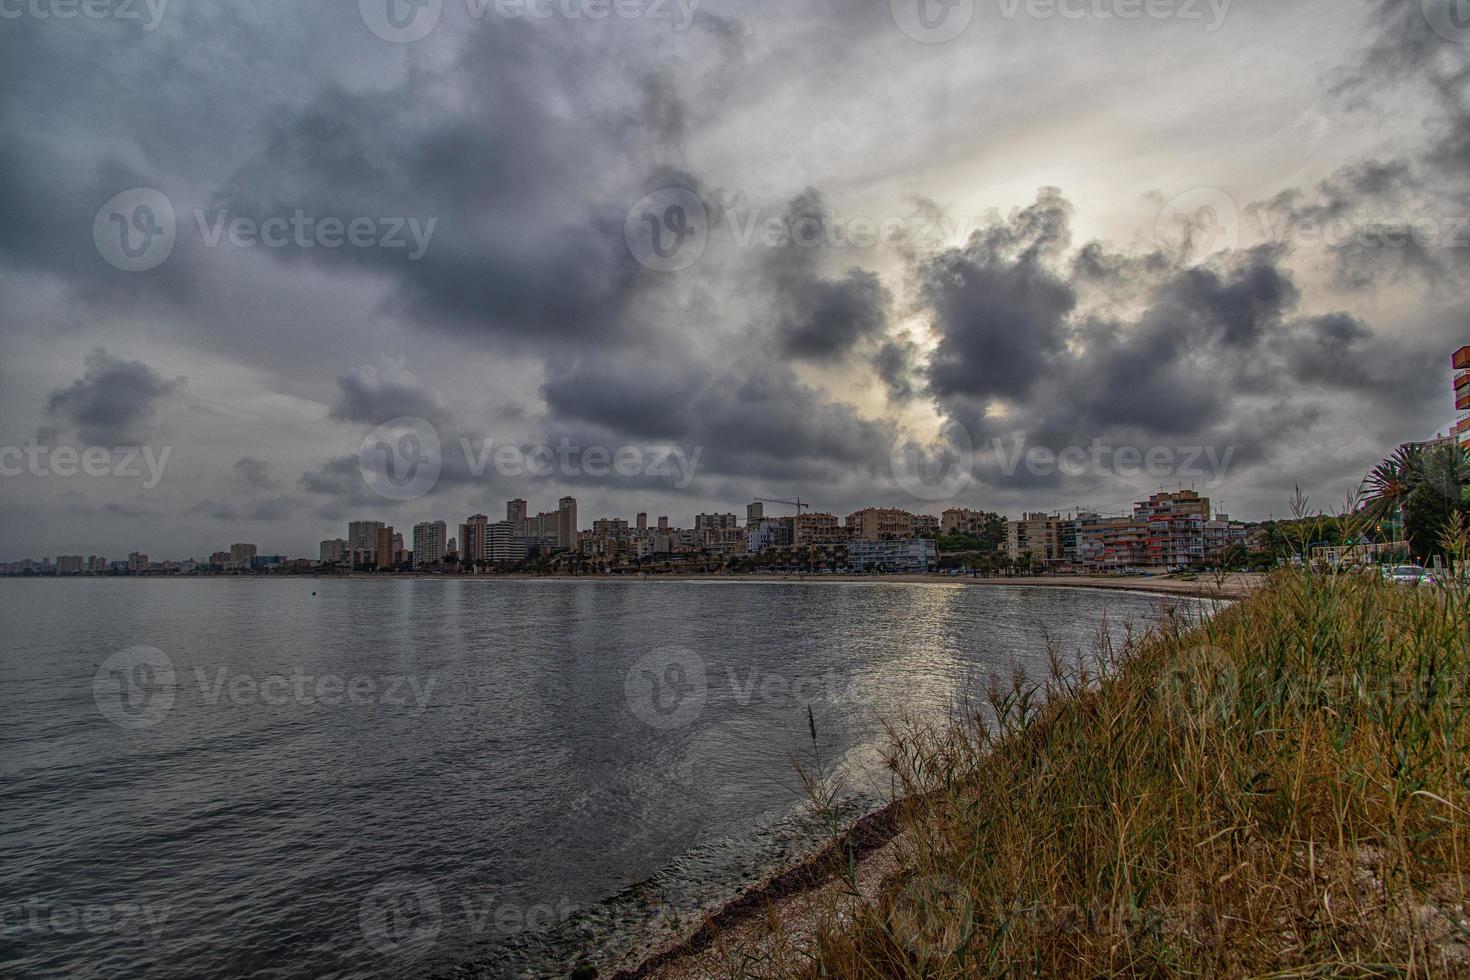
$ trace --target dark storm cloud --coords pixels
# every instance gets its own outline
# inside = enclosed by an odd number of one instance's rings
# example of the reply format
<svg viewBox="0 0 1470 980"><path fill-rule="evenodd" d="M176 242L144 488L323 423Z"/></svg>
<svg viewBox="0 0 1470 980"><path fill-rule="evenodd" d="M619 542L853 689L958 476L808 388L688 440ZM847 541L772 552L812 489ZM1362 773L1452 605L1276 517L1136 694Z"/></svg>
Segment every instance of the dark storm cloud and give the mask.
<svg viewBox="0 0 1470 980"><path fill-rule="evenodd" d="M1034 205L1016 214L1012 220L975 233L965 247L949 250L926 261L917 273L920 302L933 312L934 328L940 339L927 371L930 386L937 396L962 395L977 398L1025 396L1054 360L1062 355L1066 338L1065 321L1078 301L1074 289L1049 267L1045 260L1065 244L1067 206L1055 189L1047 189Z"/></svg>
<svg viewBox="0 0 1470 980"><path fill-rule="evenodd" d="M789 365L744 357L718 371L694 369L650 371L635 359L621 358L595 365L584 362L549 379L542 391L549 411L562 429L578 432L582 440L630 438L662 440L703 449L702 468L712 473L769 477L830 478L852 467L869 471L885 462L895 434L890 421L865 419L853 405L832 399L821 391L800 381Z"/></svg>
<svg viewBox="0 0 1470 980"><path fill-rule="evenodd" d="M1373 160L1346 166L1308 191L1293 187L1246 210L1260 235L1298 252L1317 252L1329 255L1337 285L1345 289L1364 290L1413 275L1421 283L1434 282L1447 271L1448 249L1470 247L1470 231L1463 218L1457 220L1425 195L1413 167L1403 160Z"/></svg>
<svg viewBox="0 0 1470 980"><path fill-rule="evenodd" d="M831 252L831 214L818 190L810 188L788 204L784 217L787 239L771 251L766 263L777 310L777 335L783 351L797 358L819 361L841 358L861 343L879 336L887 324L893 297L875 273L854 267L837 277L826 277L821 266Z"/></svg>
<svg viewBox="0 0 1470 980"><path fill-rule="evenodd" d="M1345 312L1308 316L1300 315L1301 293L1285 264L1291 250L1270 244L1218 256L1202 266L1186 267L1163 262L1157 254L1123 254L1102 243L1087 243L1069 257L1058 245L1068 240L1065 202L1048 189L1035 206L975 235L969 245L936 256L918 267L918 283L939 341L929 365L929 383L942 409L980 442L1005 437L1055 449L1099 439L1115 444L1207 445L1230 450L1237 468L1265 462L1327 416L1323 400L1341 391L1373 392L1391 400L1396 389L1419 388L1391 410L1409 416L1424 409L1431 398L1416 381L1426 357L1434 357L1433 340L1411 344L1379 338L1369 324ZM981 478L1029 488L1063 484L1062 474L1001 473L981 467ZM998 418L985 410L991 400L1001 398L1008 411ZM1083 296L1097 300L1089 309L1078 308Z"/></svg>
<svg viewBox="0 0 1470 980"><path fill-rule="evenodd" d="M445 412L432 388L401 368L369 366L358 366L338 378L338 397L331 410L331 417L341 421L361 423L373 426L401 417L422 418L431 422L441 421Z"/></svg>
<svg viewBox="0 0 1470 980"><path fill-rule="evenodd" d="M98 347L86 359L85 375L67 387L55 389L49 396L46 406L46 417L75 429L83 440L92 445L112 446L140 443L146 436L146 427L159 401L179 391L183 385L182 379L166 380L141 361L121 359Z"/></svg>
<svg viewBox="0 0 1470 980"><path fill-rule="evenodd" d="M218 208L260 218L304 207L316 215L402 217L436 221L432 239L417 261L389 248L278 250L276 258L365 267L393 284L388 309L412 319L525 349L616 345L637 336L649 326L635 311L639 294L668 284L635 261L623 236L627 213L642 195L674 182L713 198L677 165L678 147L687 128L684 77L677 81L645 53L622 60L600 57L598 39L571 29L552 34L515 20L469 34L449 70L416 70L390 91L323 90L308 105L273 124L264 152L241 168L216 197ZM710 72L732 53L715 23L692 30L680 43L711 52Z"/></svg>
<svg viewBox="0 0 1470 980"><path fill-rule="evenodd" d="M899 402L910 401L919 394L921 384L920 371L921 354L918 346L909 334L905 333L896 337L885 338L870 357L870 364L886 386L890 398Z"/></svg>

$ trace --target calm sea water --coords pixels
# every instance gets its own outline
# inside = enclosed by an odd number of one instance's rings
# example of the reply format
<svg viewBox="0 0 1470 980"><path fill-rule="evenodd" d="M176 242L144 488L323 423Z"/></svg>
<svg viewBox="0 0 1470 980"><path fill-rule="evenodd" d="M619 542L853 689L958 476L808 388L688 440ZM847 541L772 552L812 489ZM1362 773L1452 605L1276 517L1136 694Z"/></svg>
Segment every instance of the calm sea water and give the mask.
<svg viewBox="0 0 1470 980"><path fill-rule="evenodd" d="M808 847L819 832L803 814L795 764L821 765L840 785L852 815L887 800L892 789L881 766L884 719L941 718L992 674L1044 669L1047 637L1071 649L1089 648L1101 625L1147 627L1169 607L1192 615L1190 602L1131 593L928 584L88 579L0 581L0 929L0 973L13 976L367 976L446 973L469 963L485 975L563 975L579 954L608 968ZM815 751L808 731L808 705L818 728Z"/></svg>

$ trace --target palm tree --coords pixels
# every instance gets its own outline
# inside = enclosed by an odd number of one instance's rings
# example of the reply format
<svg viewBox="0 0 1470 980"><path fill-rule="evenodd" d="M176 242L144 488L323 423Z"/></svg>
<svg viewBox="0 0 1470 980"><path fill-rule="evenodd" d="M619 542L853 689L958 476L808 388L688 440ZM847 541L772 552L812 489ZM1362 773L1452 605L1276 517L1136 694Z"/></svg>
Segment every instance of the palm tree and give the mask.
<svg viewBox="0 0 1470 980"><path fill-rule="evenodd" d="M1364 482L1367 500L1374 513L1380 516L1394 512L1423 481L1425 472L1423 454L1419 446L1403 445L1391 456L1375 466Z"/></svg>

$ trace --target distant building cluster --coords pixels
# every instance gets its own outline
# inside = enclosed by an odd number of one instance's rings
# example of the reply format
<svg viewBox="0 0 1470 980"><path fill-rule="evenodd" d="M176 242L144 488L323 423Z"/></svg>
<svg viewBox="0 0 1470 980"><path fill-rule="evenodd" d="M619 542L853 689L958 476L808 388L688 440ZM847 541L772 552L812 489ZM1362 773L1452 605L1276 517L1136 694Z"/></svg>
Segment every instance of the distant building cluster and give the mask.
<svg viewBox="0 0 1470 980"><path fill-rule="evenodd" d="M1087 511L1064 517L1056 514L1028 513L1019 520L1007 521L1005 552L1014 561L1031 561L1048 569L1067 568L1098 572L1189 569L1218 565L1231 545L1246 545L1248 530L1244 524L1230 521L1226 514L1211 516L1211 501L1192 490L1158 493L1136 504L1130 517L1105 517Z"/></svg>
<svg viewBox="0 0 1470 980"><path fill-rule="evenodd" d="M480 573L500 571L532 562L548 570L629 569L656 563L677 571L682 568L811 568L840 573L907 573L929 571L938 561L941 540L970 552L991 549L1017 565L1034 569L1112 572L1194 568L1219 564L1229 546L1246 542L1247 527L1211 513L1211 501L1190 490L1158 493L1135 505L1131 516L1107 517L1087 512L1070 515L1027 513L1015 521L975 509L951 508L937 516L881 507L862 508L843 517L811 510L802 500L774 502L794 508L795 514L767 516L764 500L747 505L743 522L736 513L699 513L691 528L674 527L667 516L601 517L582 529L575 497L561 497L555 510L532 514L526 499L508 500L504 520L474 513L453 528L441 519L414 524L409 538L381 520L349 521L345 537L322 540L316 560L259 554L255 543L236 543L204 560L152 563L146 554L133 553L124 561L68 556L0 565L0 574L23 575L317 573L321 572Z"/></svg>

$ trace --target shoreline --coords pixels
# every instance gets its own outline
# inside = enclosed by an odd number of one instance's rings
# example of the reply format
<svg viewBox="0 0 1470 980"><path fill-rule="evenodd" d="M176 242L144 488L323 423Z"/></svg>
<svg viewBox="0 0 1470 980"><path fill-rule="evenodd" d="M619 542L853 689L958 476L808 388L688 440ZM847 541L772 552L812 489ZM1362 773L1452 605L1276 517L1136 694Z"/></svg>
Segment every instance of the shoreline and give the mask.
<svg viewBox="0 0 1470 980"><path fill-rule="evenodd" d="M810 938L819 910L831 902L870 901L902 867L898 852L905 835L899 813L914 800L902 796L853 821L839 836L771 873L717 907L686 935L652 951L634 966L613 972L613 980L691 980L716 975L723 954L737 951L743 959L793 937L772 927L773 919L796 925L797 937ZM1137 577L1051 576L1014 581L1002 578L959 580L955 584L992 585L1022 585L1034 587L1111 589L1169 595L1236 600L1246 596L1263 582L1266 577L1242 573L1206 581ZM948 580L948 576L909 575L883 577L887 580L927 583ZM836 856L850 854L852 881L841 876ZM821 576L824 581L855 577ZM731 577L709 577L710 581L726 581Z"/></svg>
<svg viewBox="0 0 1470 980"><path fill-rule="evenodd" d="M926 573L879 575L734 575L699 574L547 575L513 573L500 575L411 575L393 574L371 575L152 575L120 576L50 576L18 577L27 580L61 579L83 581L106 579L188 581L204 579L267 581L346 581L357 582L394 581L576 582L595 583L792 585L896 585L913 584L990 587L1069 588L1130 591L1204 599L1242 599L1257 588L1266 578L1265 574L1236 572L1218 576L1201 574L1188 579L1169 576L1140 576L1062 575L1011 577L976 577Z"/></svg>
<svg viewBox="0 0 1470 980"><path fill-rule="evenodd" d="M634 966L611 974L612 980L642 980L653 977L670 978L708 976L703 958L719 954L722 939L758 931L773 905L789 912L837 882L837 854L850 854L863 892L882 885L888 876L881 871L891 866L892 849L903 833L898 812L908 801L899 798L853 821L835 841L830 841L767 876L724 902L686 935L652 951Z"/></svg>

